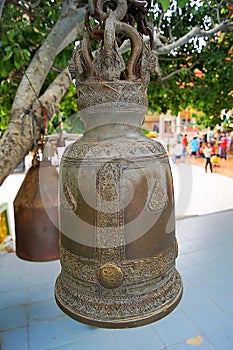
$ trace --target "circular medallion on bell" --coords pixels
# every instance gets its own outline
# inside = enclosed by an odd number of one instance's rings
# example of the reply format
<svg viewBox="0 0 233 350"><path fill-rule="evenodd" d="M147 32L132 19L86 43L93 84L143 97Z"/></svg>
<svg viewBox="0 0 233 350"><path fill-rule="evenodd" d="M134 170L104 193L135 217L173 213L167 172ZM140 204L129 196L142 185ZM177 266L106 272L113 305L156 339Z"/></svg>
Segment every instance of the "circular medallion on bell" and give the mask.
<svg viewBox="0 0 233 350"><path fill-rule="evenodd" d="M102 286L108 289L113 289L118 287L122 284L123 278L123 273L120 267L115 264L111 263L106 263L100 267L97 273L98 279L98 280Z"/></svg>

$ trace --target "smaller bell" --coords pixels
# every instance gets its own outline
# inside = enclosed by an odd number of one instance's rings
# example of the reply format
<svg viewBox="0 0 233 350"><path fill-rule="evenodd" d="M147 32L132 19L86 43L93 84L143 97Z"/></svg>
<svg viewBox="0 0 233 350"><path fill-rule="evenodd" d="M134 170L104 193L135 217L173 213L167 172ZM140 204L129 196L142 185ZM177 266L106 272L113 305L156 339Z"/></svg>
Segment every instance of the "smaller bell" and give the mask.
<svg viewBox="0 0 233 350"><path fill-rule="evenodd" d="M48 261L58 259L58 177L58 173L55 167L51 165L51 162L47 160L39 161L35 158L34 158L32 167L28 171L14 201L15 228L16 236L16 253L19 258L30 261L38 261L36 262Z"/></svg>

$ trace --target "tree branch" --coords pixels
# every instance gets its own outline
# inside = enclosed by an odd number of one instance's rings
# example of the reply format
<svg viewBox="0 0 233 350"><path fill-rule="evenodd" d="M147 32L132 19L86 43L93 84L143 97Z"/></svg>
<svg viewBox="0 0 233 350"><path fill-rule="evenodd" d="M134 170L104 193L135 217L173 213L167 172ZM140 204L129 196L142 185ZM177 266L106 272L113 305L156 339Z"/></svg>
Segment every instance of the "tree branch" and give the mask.
<svg viewBox="0 0 233 350"><path fill-rule="evenodd" d="M41 107L42 106L46 107L47 112L47 116L49 120L53 118L54 114L58 112L59 110L59 103L67 91L72 82L72 80L70 74L67 66L55 79L49 86L42 96L40 96L39 100L34 101L32 109L37 121L41 120L41 122L43 121Z"/></svg>
<svg viewBox="0 0 233 350"><path fill-rule="evenodd" d="M189 67L178 69L172 72L166 76L164 77L159 77L158 81L159 81L163 82L168 80L175 75L180 73L180 72L185 70L185 71L189 72L200 62L198 61L195 62Z"/></svg>
<svg viewBox="0 0 233 350"><path fill-rule="evenodd" d="M82 26L79 25L84 21L85 12L85 8L78 8L78 0L67 0L62 3L62 12L57 22L43 44L38 50L34 56L21 81L17 90L12 107L11 115L7 130L5 131L0 140L0 185L19 163L31 147L33 142L33 135L31 129L32 122L30 110L32 110L33 101L37 100L36 96L40 97L40 90L53 64L54 60L58 53L75 40L77 33L81 34ZM23 127L24 133L20 133ZM31 82L33 89L29 82Z"/></svg>
<svg viewBox="0 0 233 350"><path fill-rule="evenodd" d="M6 0L2 0L0 4L0 19L1 19L3 11L3 10Z"/></svg>
<svg viewBox="0 0 233 350"><path fill-rule="evenodd" d="M191 38L196 37L210 37L214 35L216 33L220 31L225 30L233 26L233 22L226 20L218 25L211 29L206 31L201 29L199 26L197 26L193 28L187 33L182 37L172 43L166 43L164 39L165 39L163 35L162 37L159 33L155 33L154 38L154 44L155 42L154 49L157 54L161 55L170 53L173 50L187 43ZM131 46L129 40L125 40L119 49L121 53L123 53L129 50ZM149 37L145 37L145 42L149 42Z"/></svg>
<svg viewBox="0 0 233 350"><path fill-rule="evenodd" d="M42 0L39 0L35 1L35 3L31 3L31 1L29 6L33 9L37 7L38 5L39 7L39 5L41 1Z"/></svg>
<svg viewBox="0 0 233 350"><path fill-rule="evenodd" d="M46 78L56 56L75 39L75 34L76 36L80 30L80 33L83 27L79 25L77 28L77 23L83 22L81 21L84 20L85 10L82 8L76 11L76 9L73 5L73 9L70 4L70 10L74 10L70 14L65 17L65 10L63 10L63 15L59 19L46 39L43 45L39 48L26 71L26 73L30 80L33 84L34 89L37 95L39 95L42 86ZM28 82L28 79L24 76L18 88L14 101L12 108L14 110L16 104L18 109L21 105L25 109L25 102L22 98L22 94L26 94L24 95L27 96L27 101L30 103L35 96L34 92L31 88ZM76 0L68 2L74 4ZM26 106L27 109L30 106Z"/></svg>
<svg viewBox="0 0 233 350"><path fill-rule="evenodd" d="M157 43L158 46L154 48L157 54L166 54L188 42L191 38L196 37L209 37L220 31L225 30L232 26L233 26L233 23L228 20L226 20L218 25L211 29L206 31L201 29L199 26L197 26L193 28L187 33L185 35L174 42L170 44L165 45L164 46L162 42L160 47L158 44L158 37L156 36L155 40L155 44Z"/></svg>

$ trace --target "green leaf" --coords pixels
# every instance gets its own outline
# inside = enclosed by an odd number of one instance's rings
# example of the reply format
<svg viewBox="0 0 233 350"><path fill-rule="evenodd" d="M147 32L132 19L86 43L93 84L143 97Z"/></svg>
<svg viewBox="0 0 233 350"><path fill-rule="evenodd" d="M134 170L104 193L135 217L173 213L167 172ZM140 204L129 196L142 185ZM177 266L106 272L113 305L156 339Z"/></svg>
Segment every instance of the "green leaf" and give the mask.
<svg viewBox="0 0 233 350"><path fill-rule="evenodd" d="M30 52L30 51L26 49L23 49L22 52L22 54L27 61L31 60L30 59L30 55L31 57Z"/></svg>
<svg viewBox="0 0 233 350"><path fill-rule="evenodd" d="M186 3L188 3L189 0L177 0L177 2L178 6L182 8L185 7Z"/></svg>
<svg viewBox="0 0 233 350"><path fill-rule="evenodd" d="M170 5L170 0L161 0L160 2L164 10L168 10L168 9Z"/></svg>
<svg viewBox="0 0 233 350"><path fill-rule="evenodd" d="M8 51L8 53L3 57L3 61L6 61L10 59L13 54L13 51Z"/></svg>
<svg viewBox="0 0 233 350"><path fill-rule="evenodd" d="M228 9L224 8L222 8L220 12L222 14L226 14L228 11Z"/></svg>
<svg viewBox="0 0 233 350"><path fill-rule="evenodd" d="M18 69L22 66L21 65L20 59L19 55L16 55L15 53L14 58L14 64L17 70Z"/></svg>
<svg viewBox="0 0 233 350"><path fill-rule="evenodd" d="M13 40L13 39L15 35L15 30L13 29L11 29L7 31L7 34L10 39Z"/></svg>
<svg viewBox="0 0 233 350"><path fill-rule="evenodd" d="M4 52L12 51L12 47L10 46L6 46L4 50L6 51Z"/></svg>
<svg viewBox="0 0 233 350"><path fill-rule="evenodd" d="M3 62L3 61L0 60L0 74L2 77L6 77L8 75L8 71L6 70L5 65Z"/></svg>

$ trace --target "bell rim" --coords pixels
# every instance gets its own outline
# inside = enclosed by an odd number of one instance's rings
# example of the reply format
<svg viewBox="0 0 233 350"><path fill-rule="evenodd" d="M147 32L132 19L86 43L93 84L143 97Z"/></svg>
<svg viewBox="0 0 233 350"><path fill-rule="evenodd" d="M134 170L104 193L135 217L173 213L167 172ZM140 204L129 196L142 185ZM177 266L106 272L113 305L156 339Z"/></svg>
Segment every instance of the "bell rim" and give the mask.
<svg viewBox="0 0 233 350"><path fill-rule="evenodd" d="M128 316L126 320L113 318L108 320L98 319L98 317L94 318L82 315L76 312L74 312L70 306L64 303L64 302L60 297L57 291L57 286L59 282L59 275L56 282L54 291L55 295L55 299L57 304L62 311L72 319L88 326L99 328L114 329L119 329L134 328L148 325L157 321L163 318L169 314L177 307L181 300L183 293L183 282L181 277L178 271L176 270L177 277L180 279L180 287L178 292L172 300L164 306L164 311L162 307L154 311L143 314L143 316Z"/></svg>

